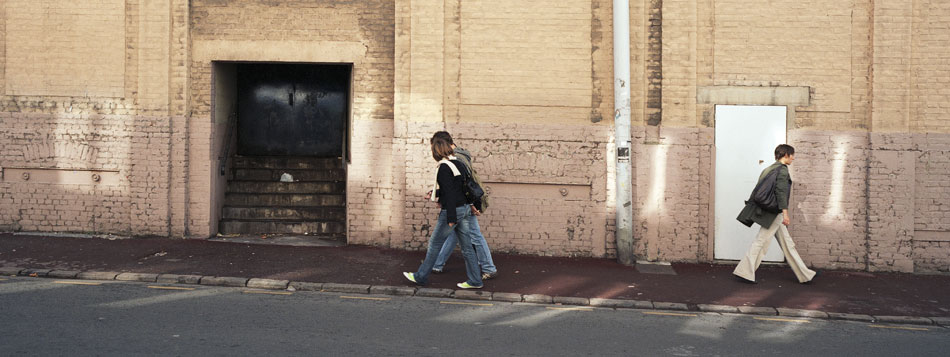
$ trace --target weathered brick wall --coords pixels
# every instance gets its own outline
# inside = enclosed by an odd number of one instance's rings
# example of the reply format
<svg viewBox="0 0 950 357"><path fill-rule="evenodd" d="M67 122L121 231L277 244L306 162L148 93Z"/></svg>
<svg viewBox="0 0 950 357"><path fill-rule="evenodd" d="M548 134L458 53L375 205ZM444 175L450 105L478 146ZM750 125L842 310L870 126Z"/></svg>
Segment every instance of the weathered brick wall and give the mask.
<svg viewBox="0 0 950 357"><path fill-rule="evenodd" d="M353 63L351 151L347 196L350 243L421 249L438 211L420 198L431 184L433 167L427 140L435 130L449 129L476 157L476 164L496 197L481 223L495 250L550 255L615 256L613 192L611 5L609 1L466 2L368 1L81 0L67 6L54 1L8 0L2 4L0 60L0 165L6 174L0 181L0 228L205 237L215 231L216 156L223 122L212 115L212 61ZM847 2L811 0L739 1L634 0L631 5L634 200L636 253L650 260L712 261L713 103L697 103L701 87L809 87L808 103L791 110L788 139L800 152L794 167L793 234L806 261L820 268L920 271L950 270L948 163L950 56L950 4L936 0L862 0ZM25 170L36 171L33 182L15 178ZM101 183L88 181L92 173L103 174ZM66 181L45 185L54 176Z"/></svg>
<svg viewBox="0 0 950 357"><path fill-rule="evenodd" d="M455 124L444 128L452 133L457 145L471 151L474 157L473 163L490 196L490 208L479 219L482 230L493 250L529 254L566 256L605 256L607 247L606 224L606 147L607 131L598 127L491 124ZM394 236L394 246L409 249L424 249L439 212L435 204L421 199L433 184L437 165L431 157L429 139L434 131L444 130L440 124L411 125L402 141L406 146L405 224L408 235L405 240L397 242Z"/></svg>
<svg viewBox="0 0 950 357"><path fill-rule="evenodd" d="M347 170L347 214L349 225L347 233L347 241L351 244L378 245L389 246L393 223L396 218L394 206L403 204L393 200L393 177L393 120L362 120L354 122L353 132L359 134L352 137L351 160Z"/></svg>
<svg viewBox="0 0 950 357"><path fill-rule="evenodd" d="M191 2L190 21L190 35L195 47L191 56L190 97L191 130L189 134L193 161L206 162L217 158L219 145L211 145L213 137L220 140L222 134L213 131L225 126L211 126L212 118L212 61L302 62L319 63L352 63L351 102L351 162L348 166L347 200L350 242L361 244L387 244L392 221L386 207L392 205L390 164L393 110L394 36L394 1L285 1L277 2L204 0ZM214 200L201 199L218 189L207 165L193 166L190 176L189 196L193 198L188 215L193 236L206 236L217 228L207 223L219 208Z"/></svg>
<svg viewBox="0 0 950 357"><path fill-rule="evenodd" d="M708 247L711 228L710 223L711 186L713 131L709 129L671 128L662 128L656 139L648 139L646 131L638 130L634 131L633 161L634 183L634 232L635 250L640 256L649 260L676 261L694 261L698 259L710 259Z"/></svg>
<svg viewBox="0 0 950 357"><path fill-rule="evenodd" d="M796 243L796 247L806 262L822 269L864 269L866 264L867 214L867 192L868 138L866 133L854 132L797 130L790 132L788 142L796 148L796 161L790 166L793 182L790 210L792 223L788 228Z"/></svg>
<svg viewBox="0 0 950 357"><path fill-rule="evenodd" d="M914 139L917 159L915 169L915 199L913 251L915 271L950 271L950 180L950 134L915 134Z"/></svg>
<svg viewBox="0 0 950 357"><path fill-rule="evenodd" d="M715 1L715 85L790 86L807 86L812 88L812 105L803 111L837 112L849 112L851 107L852 19L852 3L816 0L791 0L760 2L752 2L737 0ZM854 128L856 124L849 122L849 116L822 117L815 125L823 129L845 129Z"/></svg>
<svg viewBox="0 0 950 357"><path fill-rule="evenodd" d="M946 133L950 132L950 92L948 88L950 81L950 31L947 27L950 22L950 2L938 0L924 0L916 3L914 10L914 30L912 40L913 86L911 100L914 108L912 112L912 129L917 132L931 132Z"/></svg>

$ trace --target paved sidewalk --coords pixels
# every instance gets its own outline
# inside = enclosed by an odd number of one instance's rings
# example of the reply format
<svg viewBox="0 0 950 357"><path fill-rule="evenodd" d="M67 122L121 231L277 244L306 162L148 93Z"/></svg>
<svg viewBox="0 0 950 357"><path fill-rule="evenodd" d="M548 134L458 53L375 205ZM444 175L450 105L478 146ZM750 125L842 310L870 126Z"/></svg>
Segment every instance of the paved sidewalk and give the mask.
<svg viewBox="0 0 950 357"><path fill-rule="evenodd" d="M838 271L824 271L812 284L798 284L792 272L785 266L764 266L758 271L759 285L742 283L731 276L732 265L690 264L673 264L676 275L646 274L608 259L536 257L495 253L493 257L500 273L497 279L487 281L485 290L496 293L539 294L564 297L623 299L684 304L690 310L731 311L728 307L711 306L769 307L814 310L836 313L888 316L950 317L950 275L924 275ZM331 247L278 246L160 238L109 239L53 237L0 233L0 267L12 267L77 271L103 271L275 279L302 282L413 286L401 276L401 271L415 271L425 253L359 246ZM446 273L431 276L429 288L454 289L456 283L464 280L464 267L457 252L446 267Z"/></svg>

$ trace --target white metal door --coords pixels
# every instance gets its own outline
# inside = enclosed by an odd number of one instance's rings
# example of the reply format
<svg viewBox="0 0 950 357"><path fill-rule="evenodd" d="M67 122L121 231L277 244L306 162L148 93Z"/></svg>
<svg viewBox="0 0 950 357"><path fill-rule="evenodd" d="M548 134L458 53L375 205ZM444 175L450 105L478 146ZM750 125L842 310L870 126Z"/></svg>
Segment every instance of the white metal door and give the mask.
<svg viewBox="0 0 950 357"><path fill-rule="evenodd" d="M715 258L737 260L744 256L760 227L755 224L750 228L739 223L736 218L757 182L757 178L763 169L774 163L774 150L776 146L786 142L786 108L782 106L743 106L717 105L715 115L715 143L716 147L715 180ZM770 246L764 260L769 261L782 261L784 257L776 239L771 238Z"/></svg>

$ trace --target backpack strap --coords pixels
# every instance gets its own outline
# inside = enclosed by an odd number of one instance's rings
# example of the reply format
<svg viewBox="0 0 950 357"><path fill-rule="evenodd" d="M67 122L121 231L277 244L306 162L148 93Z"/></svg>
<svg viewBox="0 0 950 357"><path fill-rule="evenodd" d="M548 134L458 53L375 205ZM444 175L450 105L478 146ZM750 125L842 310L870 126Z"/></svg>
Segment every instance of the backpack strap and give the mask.
<svg viewBox="0 0 950 357"><path fill-rule="evenodd" d="M452 171L454 176L460 176L461 174L457 167L454 163L449 160L445 159L439 160L439 164L446 164Z"/></svg>
<svg viewBox="0 0 950 357"><path fill-rule="evenodd" d="M450 168L453 173L453 176L462 176L455 164L450 161L450 159L457 159L453 156L449 156L449 159L443 159L438 162L441 167L441 164L446 164ZM432 187L430 200L434 202L438 200L436 193L439 188L437 177Z"/></svg>

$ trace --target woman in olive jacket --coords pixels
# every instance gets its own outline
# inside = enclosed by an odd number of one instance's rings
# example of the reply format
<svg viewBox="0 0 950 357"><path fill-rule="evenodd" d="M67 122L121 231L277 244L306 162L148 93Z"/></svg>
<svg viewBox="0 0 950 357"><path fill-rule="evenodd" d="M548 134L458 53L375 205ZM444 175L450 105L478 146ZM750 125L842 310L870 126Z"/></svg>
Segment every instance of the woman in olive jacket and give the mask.
<svg viewBox="0 0 950 357"><path fill-rule="evenodd" d="M809 269L799 255L786 227L790 222L788 207L792 181L789 174L787 165L791 164L794 159L794 149L791 145L781 144L774 151L776 162L762 171L758 181L763 180L767 174L773 170L778 170L775 185L775 194L781 214L767 211L755 205L747 205L737 218L745 223L753 222L759 224L761 228L747 253L737 265L733 274L751 283L755 283L755 272L769 248L771 237L775 236L779 242L787 261L800 283L806 283L811 281L817 273Z"/></svg>

